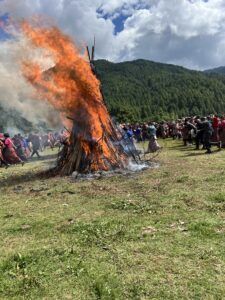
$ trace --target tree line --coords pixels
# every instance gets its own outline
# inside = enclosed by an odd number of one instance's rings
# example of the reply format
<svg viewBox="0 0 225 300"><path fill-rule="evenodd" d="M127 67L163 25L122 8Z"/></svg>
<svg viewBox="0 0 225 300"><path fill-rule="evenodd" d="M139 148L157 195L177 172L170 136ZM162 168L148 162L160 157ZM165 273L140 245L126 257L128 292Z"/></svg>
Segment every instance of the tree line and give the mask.
<svg viewBox="0 0 225 300"><path fill-rule="evenodd" d="M105 60L99 60L95 62L96 72L102 84L102 88L110 113L114 116L121 122L132 122L150 120L158 121L163 119L167 120L192 115L205 115L216 112L221 114L225 112L225 75L207 73L189 70L182 67L143 60L119 63L112 63Z"/></svg>

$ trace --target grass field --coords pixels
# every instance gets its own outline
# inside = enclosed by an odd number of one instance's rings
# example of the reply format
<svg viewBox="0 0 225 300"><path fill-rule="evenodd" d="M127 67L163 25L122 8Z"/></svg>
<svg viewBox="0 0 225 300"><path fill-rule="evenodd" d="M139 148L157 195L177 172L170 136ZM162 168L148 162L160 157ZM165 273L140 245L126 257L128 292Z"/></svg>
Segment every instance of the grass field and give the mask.
<svg viewBox="0 0 225 300"><path fill-rule="evenodd" d="M119 175L112 178L105 178L93 181L73 182L68 178L58 178L44 179L37 176L38 172L48 167L49 162L54 160L49 151L45 160L32 162L23 167L17 166L6 170L0 168L0 220L1 224L0 237L0 299L73 299L77 300L108 299L225 299L225 150L204 156L202 151L193 151L193 147L183 148L180 141L163 141L164 149L158 158L161 164L160 168L126 177Z"/></svg>

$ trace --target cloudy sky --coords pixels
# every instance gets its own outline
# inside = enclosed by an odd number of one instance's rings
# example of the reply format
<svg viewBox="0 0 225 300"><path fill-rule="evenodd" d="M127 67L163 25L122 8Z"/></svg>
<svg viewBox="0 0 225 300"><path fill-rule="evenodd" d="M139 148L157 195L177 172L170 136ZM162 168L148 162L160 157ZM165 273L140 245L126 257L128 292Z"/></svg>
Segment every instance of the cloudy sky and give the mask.
<svg viewBox="0 0 225 300"><path fill-rule="evenodd" d="M0 15L3 16L7 14L16 18L25 18L35 15L41 15L48 16L66 33L73 37L76 42L83 43L91 43L94 35L96 36L97 48L96 50L97 58L103 58L115 62L142 58L160 62L171 63L180 65L194 69L205 69L225 65L225 0L0 0Z"/></svg>

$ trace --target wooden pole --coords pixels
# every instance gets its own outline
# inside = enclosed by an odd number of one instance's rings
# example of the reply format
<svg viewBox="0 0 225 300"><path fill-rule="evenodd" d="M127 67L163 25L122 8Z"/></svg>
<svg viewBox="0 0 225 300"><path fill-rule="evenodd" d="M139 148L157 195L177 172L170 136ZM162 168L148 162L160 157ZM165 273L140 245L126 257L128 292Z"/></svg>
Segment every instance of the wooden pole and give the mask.
<svg viewBox="0 0 225 300"><path fill-rule="evenodd" d="M91 61L90 52L89 51L89 47L87 45L86 47L89 60L90 63Z"/></svg>
<svg viewBox="0 0 225 300"><path fill-rule="evenodd" d="M91 60L93 63L95 56L95 36L94 38L94 43L92 47L92 53Z"/></svg>

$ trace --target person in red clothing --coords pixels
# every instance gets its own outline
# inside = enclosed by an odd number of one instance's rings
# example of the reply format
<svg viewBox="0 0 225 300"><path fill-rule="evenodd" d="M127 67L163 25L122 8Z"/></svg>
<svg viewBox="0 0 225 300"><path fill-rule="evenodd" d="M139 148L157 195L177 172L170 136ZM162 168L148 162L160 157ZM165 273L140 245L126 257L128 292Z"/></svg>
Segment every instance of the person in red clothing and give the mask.
<svg viewBox="0 0 225 300"><path fill-rule="evenodd" d="M223 116L221 120L221 122L219 128L219 134L221 142L221 145L224 149L225 147L225 116Z"/></svg>
<svg viewBox="0 0 225 300"><path fill-rule="evenodd" d="M3 141L3 139L0 134L0 166L5 165L6 169L7 167L8 169L9 165L5 160L3 155L3 151L5 147L5 145Z"/></svg>
<svg viewBox="0 0 225 300"><path fill-rule="evenodd" d="M220 120L218 116L218 115L215 114L213 118L212 119L213 134L212 137L211 141L214 142L219 142L219 132Z"/></svg>
<svg viewBox="0 0 225 300"><path fill-rule="evenodd" d="M3 155L7 163L12 164L20 164L24 165L24 163L19 157L16 152L16 148L13 142L8 133L6 133L4 134L5 140L4 142L5 146L5 147L3 151Z"/></svg>

